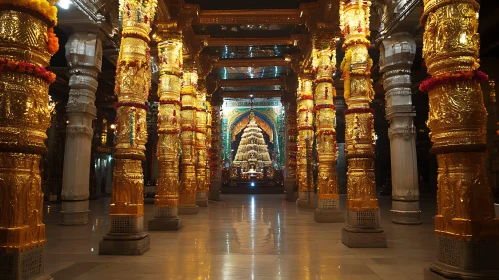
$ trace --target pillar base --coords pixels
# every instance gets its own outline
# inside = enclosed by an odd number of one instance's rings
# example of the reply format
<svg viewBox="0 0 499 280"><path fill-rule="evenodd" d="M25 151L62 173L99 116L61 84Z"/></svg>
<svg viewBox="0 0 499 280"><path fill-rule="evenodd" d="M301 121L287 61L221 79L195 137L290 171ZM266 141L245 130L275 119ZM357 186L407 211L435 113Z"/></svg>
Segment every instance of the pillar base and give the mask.
<svg viewBox="0 0 499 280"><path fill-rule="evenodd" d="M454 267L450 266L444 264L439 262L435 262L428 268L424 270L424 280L458 280L456 279L464 280L490 280L499 278L499 270L491 271L474 271L460 270Z"/></svg>
<svg viewBox="0 0 499 280"><path fill-rule="evenodd" d="M295 179L291 178L292 179L284 179L285 200L291 202L296 202L297 198L296 199L296 194L294 190L295 184Z"/></svg>
<svg viewBox="0 0 499 280"><path fill-rule="evenodd" d="M27 279L46 280L53 279L50 275L44 274L44 246L38 246L21 251L11 252L7 252L3 249L0 249L0 279Z"/></svg>
<svg viewBox="0 0 499 280"><path fill-rule="evenodd" d="M354 228L349 226L345 226L342 231L342 243L346 246L350 248L387 248L387 239L386 234L381 228L377 229L370 229Z"/></svg>
<svg viewBox="0 0 499 280"><path fill-rule="evenodd" d="M307 199L297 199L296 202L298 206L299 207L306 208L310 208L310 201Z"/></svg>
<svg viewBox="0 0 499 280"><path fill-rule="evenodd" d="M345 213L339 209L324 209L316 208L314 212L314 220L318 223L343 223L345 220Z"/></svg>
<svg viewBox="0 0 499 280"><path fill-rule="evenodd" d="M168 231L179 230L183 225L183 221L179 218L181 217L172 217L170 218L154 218L148 222L148 230L151 231Z"/></svg>
<svg viewBox="0 0 499 280"><path fill-rule="evenodd" d="M410 201L392 200L392 222L397 224L416 225L422 223L420 216L421 212L419 209L419 201Z"/></svg>
<svg viewBox="0 0 499 280"><path fill-rule="evenodd" d="M122 233L123 234L115 233L108 233L99 244L99 255L141 255L145 252L150 249L150 239L146 231L139 233L134 234Z"/></svg>
<svg viewBox="0 0 499 280"><path fill-rule="evenodd" d="M88 199L83 201L62 201L62 211L59 212L62 213L62 221L58 224L62 225L69 226L85 225L88 224L89 220L88 218L89 214L89 203Z"/></svg>
<svg viewBox="0 0 499 280"><path fill-rule="evenodd" d="M194 215L199 213L199 208L196 204L196 206L179 206L178 208L178 212L179 214L190 215Z"/></svg>
<svg viewBox="0 0 499 280"><path fill-rule="evenodd" d="M209 200L219 201L220 199L220 194L221 186L222 182L221 179L212 179L210 189L208 195Z"/></svg>
<svg viewBox="0 0 499 280"><path fill-rule="evenodd" d="M197 200L196 203L197 206L200 207L208 207L208 200Z"/></svg>

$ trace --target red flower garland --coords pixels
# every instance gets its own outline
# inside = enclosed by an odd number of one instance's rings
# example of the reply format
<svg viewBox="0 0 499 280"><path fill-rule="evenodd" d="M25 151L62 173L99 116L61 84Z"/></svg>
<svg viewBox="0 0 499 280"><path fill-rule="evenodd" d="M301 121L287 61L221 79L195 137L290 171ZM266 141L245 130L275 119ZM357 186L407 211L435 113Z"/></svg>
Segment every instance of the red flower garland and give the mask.
<svg viewBox="0 0 499 280"><path fill-rule="evenodd" d="M298 130L314 130L314 127L312 126L300 126L299 125Z"/></svg>
<svg viewBox="0 0 499 280"><path fill-rule="evenodd" d="M344 115L359 113L371 113L374 117L375 111L375 110L371 108L351 108L353 109L348 109L344 111Z"/></svg>
<svg viewBox="0 0 499 280"><path fill-rule="evenodd" d="M326 83L324 82L330 83L334 83L334 80L332 78L328 77L329 78L323 78L317 79L313 82L317 84L322 83Z"/></svg>
<svg viewBox="0 0 499 280"><path fill-rule="evenodd" d="M336 110L336 109L335 105L331 104L322 104L320 105L316 105L314 109L316 111L322 109L329 108L335 110Z"/></svg>
<svg viewBox="0 0 499 280"><path fill-rule="evenodd" d="M316 136L327 135L336 135L336 132L333 130L320 130L316 132Z"/></svg>
<svg viewBox="0 0 499 280"><path fill-rule="evenodd" d="M179 106L181 105L181 101L179 100L161 100L159 101L160 105L166 105L170 104L179 105Z"/></svg>
<svg viewBox="0 0 499 280"><path fill-rule="evenodd" d="M479 82L484 82L488 80L488 76L484 73L480 71L468 71L466 72L448 73L436 76L431 77L422 82L419 87L419 90L427 93L436 87L454 82L463 81L468 81L475 80Z"/></svg>
<svg viewBox="0 0 499 280"><path fill-rule="evenodd" d="M12 60L4 59L0 59L0 72L15 72L27 74L43 79L46 83L50 84L56 81L56 76L53 72L49 71L42 67L38 66L25 62L20 62Z"/></svg>
<svg viewBox="0 0 499 280"><path fill-rule="evenodd" d="M300 95L300 100L313 100L313 96L311 95L302 95L301 97Z"/></svg>
<svg viewBox="0 0 499 280"><path fill-rule="evenodd" d="M353 39L346 41L345 42L342 46L342 50L344 51L349 47L353 45L362 44L363 44L369 49L371 44L369 40L364 38L360 38L362 39Z"/></svg>

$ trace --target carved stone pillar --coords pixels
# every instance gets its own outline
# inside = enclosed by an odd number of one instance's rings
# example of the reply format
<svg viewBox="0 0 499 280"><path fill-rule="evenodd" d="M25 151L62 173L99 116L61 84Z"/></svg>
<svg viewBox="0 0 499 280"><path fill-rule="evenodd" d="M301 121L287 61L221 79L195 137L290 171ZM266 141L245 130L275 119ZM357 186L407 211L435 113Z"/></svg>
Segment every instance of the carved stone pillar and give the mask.
<svg viewBox="0 0 499 280"><path fill-rule="evenodd" d="M69 99L66 108L68 123L66 127L66 134L62 192L62 225L83 225L88 223L89 201L89 183L91 152L93 133L92 122L96 115L96 108L94 104L98 83L97 77L102 65L102 44L95 34L87 33L76 33L71 36L66 45L66 57L70 70L69 88L70 86Z"/></svg>
<svg viewBox="0 0 499 280"><path fill-rule="evenodd" d="M322 223L344 222L344 214L339 208L339 199L336 167L337 151L336 130L336 109L334 105L334 100L336 93L333 83L332 74L336 67L336 51L334 39L330 36L324 34L317 40L317 44L320 49L315 50L317 64L316 85L314 97L315 103L315 127L316 147L318 163L318 183L317 206L314 212L314 221Z"/></svg>
<svg viewBox="0 0 499 280"><path fill-rule="evenodd" d="M146 103L151 85L150 51L149 47L151 26L150 22L155 16L157 0L152 0L141 2L124 0L120 2L120 17L123 28L122 33L122 41L117 66L115 93L117 94L118 101L115 107L117 111L117 118L114 173L112 187L112 199L110 207L110 230L99 244L99 254L110 255L140 255L149 249L149 237L143 226L144 213L143 176L142 161L146 160L144 153L147 140L147 131L146 120L147 108Z"/></svg>
<svg viewBox="0 0 499 280"><path fill-rule="evenodd" d="M196 120L197 96L197 87L198 77L197 70L191 65L184 67L183 79L181 93L181 147L182 151L181 166L181 181L180 186L179 209L179 214L196 214L200 211L196 203L196 193L197 189L196 174Z"/></svg>
<svg viewBox="0 0 499 280"><path fill-rule="evenodd" d="M171 38L158 44L158 49L160 69L160 81L158 90L160 101L158 117L158 132L159 138L157 151L159 168L157 185L156 186L154 218L148 224L149 230L177 230L182 227L183 223L178 214L179 192L179 172L180 140L179 136L180 130L180 94L182 78L181 67L183 59L182 52L182 39L173 35Z"/></svg>
<svg viewBox="0 0 499 280"><path fill-rule="evenodd" d="M210 160L211 178L211 182L209 192L209 200L220 200L220 193L222 181L222 131L221 108L220 104L212 107L211 115L212 123L211 127L212 133L211 155Z"/></svg>
<svg viewBox="0 0 499 280"><path fill-rule="evenodd" d="M313 188L314 184L313 177L312 154L314 139L314 126L313 128L314 115L313 111L314 107L312 84L312 79L308 77L301 77L299 80L298 90L297 121L298 139L297 164L298 202L298 206L316 208L313 206L314 196Z"/></svg>
<svg viewBox="0 0 499 280"><path fill-rule="evenodd" d="M286 155L286 169L284 181L284 186L286 194L286 200L292 202L296 202L296 194L295 190L296 184L296 167L297 145L296 141L297 137L297 126L296 103L288 102L285 104L286 120L286 149L285 147Z"/></svg>
<svg viewBox="0 0 499 280"><path fill-rule="evenodd" d="M40 157L47 149L44 142L47 138L46 132L50 124L49 97L49 85L55 81L55 75L51 72L43 69L49 65L51 55L57 51L59 44L54 44L55 36L52 28L57 20L54 2L42 1L36 5L28 5L24 2L14 1L3 1L0 5L0 163L0 279L33 279L42 276L44 268L45 226L42 221L43 207L43 194L41 190Z"/></svg>
<svg viewBox="0 0 499 280"><path fill-rule="evenodd" d="M499 272L499 259L496 254L499 250L499 219L495 218L492 194L486 171L486 112L480 83L487 81L487 75L477 70L479 66L480 41L478 32L479 2L474 0L459 1L443 0L425 0L422 21L425 27L423 53L428 72L432 77L421 83L420 90L428 93L429 103L429 113L427 123L430 130L430 139L433 143L431 151L437 154L438 168L438 183L437 214L434 218L438 260L430 266L430 271L426 272L425 279L497 279Z"/></svg>
<svg viewBox="0 0 499 280"><path fill-rule="evenodd" d="M383 40L380 46L380 70L383 74L383 85L385 90L386 108L386 118L391 123L388 133L390 140L391 170L392 182L392 222L403 224L421 224L419 205L419 194L417 164L416 145L415 141L416 135L413 118L416 114L412 105L411 76L411 70L416 50L416 45L413 38L407 33L392 34L389 38Z"/></svg>
<svg viewBox="0 0 499 280"><path fill-rule="evenodd" d="M374 95L370 73L372 62L368 53L370 42L367 38L369 31L369 17L370 1L340 0L340 28L345 37L343 48L346 52L341 67L344 83L344 97L348 108L345 112L346 128L345 145L346 157L348 162L347 183L347 206L346 224L342 232L342 243L349 247L387 247L386 235L379 224L380 214L376 192L374 165L374 110L369 107Z"/></svg>
<svg viewBox="0 0 499 280"><path fill-rule="evenodd" d="M196 194L196 205L200 207L208 207L208 198L209 186L207 183L206 170L207 152L206 139L207 123L206 100L206 79L199 79L198 84L196 113L196 136L195 149L196 157L195 161L196 167L196 183L197 187Z"/></svg>

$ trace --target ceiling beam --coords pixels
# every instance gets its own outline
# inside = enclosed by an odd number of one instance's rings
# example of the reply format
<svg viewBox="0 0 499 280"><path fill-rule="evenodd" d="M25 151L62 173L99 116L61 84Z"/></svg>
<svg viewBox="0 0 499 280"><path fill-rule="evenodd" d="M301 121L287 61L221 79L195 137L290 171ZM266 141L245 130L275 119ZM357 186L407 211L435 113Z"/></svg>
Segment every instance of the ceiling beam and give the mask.
<svg viewBox="0 0 499 280"><path fill-rule="evenodd" d="M225 91L221 92L221 96L223 97L232 98L251 98L250 95L252 94L254 98L264 98L275 97L279 97L283 96L284 93L285 95L285 91L277 90L273 90L271 91L252 91L254 92L246 91Z"/></svg>
<svg viewBox="0 0 499 280"><path fill-rule="evenodd" d="M299 9L263 9L259 10L204 10L200 11L198 20L193 24L232 24L236 25L243 24L287 24L291 25L300 24L305 24L305 18L300 15L302 15Z"/></svg>
<svg viewBox="0 0 499 280"><path fill-rule="evenodd" d="M295 40L289 37L285 37L279 38L280 37L270 38L212 38L210 37L207 41L207 46L252 46L275 45L295 45Z"/></svg>
<svg viewBox="0 0 499 280"><path fill-rule="evenodd" d="M286 58L249 58L247 59L221 59L212 64L214 68L226 67L253 67L276 66L289 66L291 60Z"/></svg>
<svg viewBox="0 0 499 280"><path fill-rule="evenodd" d="M219 87L249 87L264 86L283 85L284 83L282 79L278 78L265 78L263 79L232 79L220 80L219 83Z"/></svg>

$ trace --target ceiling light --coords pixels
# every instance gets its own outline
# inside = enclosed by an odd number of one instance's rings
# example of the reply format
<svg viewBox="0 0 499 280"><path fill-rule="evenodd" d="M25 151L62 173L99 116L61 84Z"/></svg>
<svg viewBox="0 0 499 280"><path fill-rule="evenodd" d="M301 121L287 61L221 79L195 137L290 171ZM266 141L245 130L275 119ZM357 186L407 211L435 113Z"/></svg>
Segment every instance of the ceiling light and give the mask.
<svg viewBox="0 0 499 280"><path fill-rule="evenodd" d="M69 9L69 7L72 3L72 1L70 0L60 0L57 4L60 8L65 9Z"/></svg>

